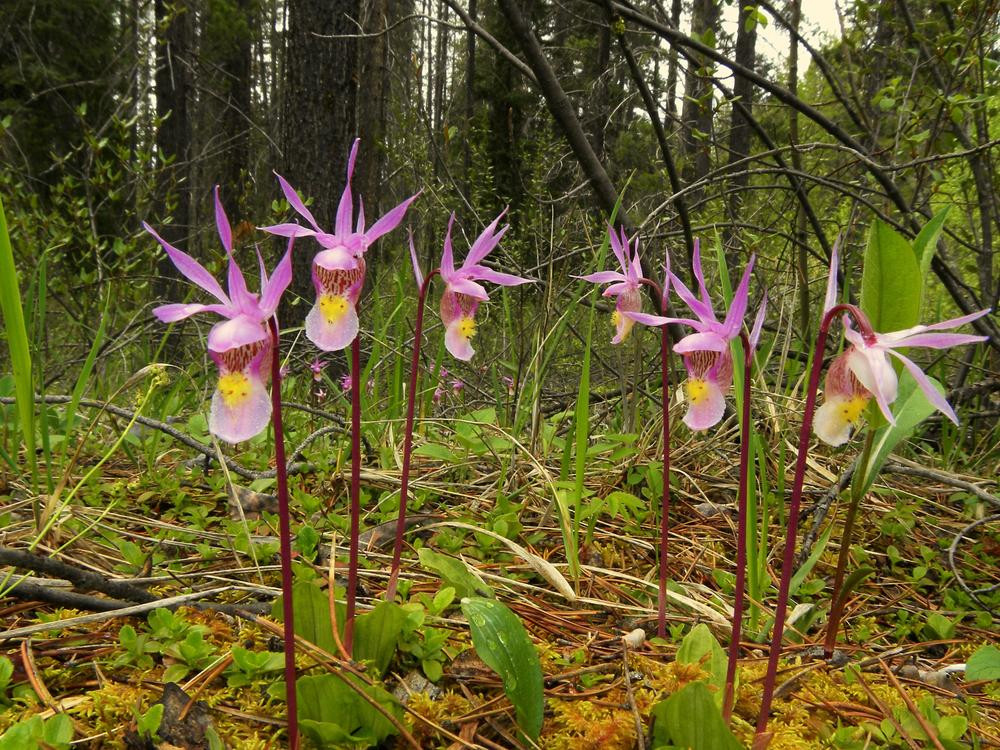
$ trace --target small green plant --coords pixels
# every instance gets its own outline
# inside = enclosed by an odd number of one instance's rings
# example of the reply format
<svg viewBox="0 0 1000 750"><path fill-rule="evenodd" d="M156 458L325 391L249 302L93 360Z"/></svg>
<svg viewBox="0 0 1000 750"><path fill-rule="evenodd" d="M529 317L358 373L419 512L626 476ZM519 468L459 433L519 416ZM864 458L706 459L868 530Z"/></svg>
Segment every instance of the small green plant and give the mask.
<svg viewBox="0 0 1000 750"><path fill-rule="evenodd" d="M68 750L74 733L72 724L67 714L58 714L46 720L37 715L13 725L0 738L0 750Z"/></svg>
<svg viewBox="0 0 1000 750"><path fill-rule="evenodd" d="M163 682L176 682L184 678L189 672L203 670L211 664L215 657L216 649L214 645L204 640L204 632L192 629L187 634L184 640L170 645L163 649L163 654L175 661L168 666L163 675Z"/></svg>
<svg viewBox="0 0 1000 750"><path fill-rule="evenodd" d="M242 687L262 679L273 673L282 671L284 665L283 654L279 652L256 652L236 646L232 649L231 653L233 660L231 667L226 671L227 683L229 687L234 688Z"/></svg>
<svg viewBox="0 0 1000 750"><path fill-rule="evenodd" d="M158 731L161 724L165 707L163 703L156 703L144 712L139 712L133 709L133 714L136 724L136 731L139 736L154 741L159 741Z"/></svg>
<svg viewBox="0 0 1000 750"><path fill-rule="evenodd" d="M133 666L143 669L151 669L154 663L150 654L159 653L160 645L154 641L149 633L139 633L130 625L124 625L119 632L119 641L124 652L116 657L113 663L116 666Z"/></svg>

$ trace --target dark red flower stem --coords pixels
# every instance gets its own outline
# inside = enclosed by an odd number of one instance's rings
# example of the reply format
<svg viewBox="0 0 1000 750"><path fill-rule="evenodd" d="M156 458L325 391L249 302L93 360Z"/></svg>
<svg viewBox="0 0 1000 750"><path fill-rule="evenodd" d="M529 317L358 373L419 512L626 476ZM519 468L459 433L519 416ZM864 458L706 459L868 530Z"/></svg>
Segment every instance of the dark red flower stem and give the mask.
<svg viewBox="0 0 1000 750"><path fill-rule="evenodd" d="M431 279L439 273L439 269L434 269L426 277L420 286L417 304L417 314L414 332L414 337L404 438L399 510L396 528L391 569L386 595L387 602L395 599L400 569L402 546L405 528L410 468L411 464L413 429L417 396L417 386L425 302Z"/></svg>
<svg viewBox="0 0 1000 750"><path fill-rule="evenodd" d="M793 564L805 470L820 375L822 370L826 339L829 327L836 315L842 312L850 313L861 333L867 339L874 340L874 332L865 315L853 305L836 305L824 315L817 335L798 445L798 452L788 513L786 536L772 638L769 655L768 667L763 686L762 704L757 724L758 743L766 731L775 685L778 662L780 657Z"/></svg>
<svg viewBox="0 0 1000 750"><path fill-rule="evenodd" d="M344 644L348 654L352 655L358 569L360 526L360 476L361 454L361 409L360 334L353 341L351 347L351 435L352 439L351 458L350 509L350 540L344 640Z"/></svg>
<svg viewBox="0 0 1000 750"><path fill-rule="evenodd" d="M741 339L744 356L742 404L742 424L739 473L737 551L734 607L728 659L723 708L724 719L728 722L733 708L736 667L739 656L746 580L748 520L748 485L750 442L750 414L752 349L748 336L741 330Z"/></svg>
<svg viewBox="0 0 1000 750"><path fill-rule="evenodd" d="M661 370L662 435L663 445L661 511L660 520L659 577L658 586L658 636L666 639L666 589L668 566L667 562L670 497L670 431L669 408L670 400L669 373L670 336L667 325L662 325L660 348ZM640 281L654 290L660 302L661 315L667 316L667 300L659 284L654 281L645 278Z"/></svg>
<svg viewBox="0 0 1000 750"><path fill-rule="evenodd" d="M279 506L280 555L281 559L284 654L285 658L284 672L286 689L287 727L290 749L295 750L299 747L297 712L296 677L292 587L290 514L286 459L284 444L281 402L281 383L279 335L276 318L272 317L269 321L272 346L271 367L271 380L272 420L274 431L277 490Z"/></svg>

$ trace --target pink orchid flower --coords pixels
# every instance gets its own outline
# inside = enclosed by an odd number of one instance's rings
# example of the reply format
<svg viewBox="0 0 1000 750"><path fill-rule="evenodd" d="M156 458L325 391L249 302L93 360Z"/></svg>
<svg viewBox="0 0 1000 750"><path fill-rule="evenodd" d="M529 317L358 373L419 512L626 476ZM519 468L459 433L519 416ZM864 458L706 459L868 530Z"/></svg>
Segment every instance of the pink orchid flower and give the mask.
<svg viewBox="0 0 1000 750"><path fill-rule="evenodd" d="M684 385L684 393L688 402L688 409L683 420L689 428L696 431L706 429L720 422L725 409L725 395L732 383L733 365L729 342L740 336L748 304L750 279L755 259L751 258L736 290L724 320L720 322L715 313L705 284L700 255L700 244L696 239L692 263L700 295L696 297L676 275L670 274L671 282L678 295L695 315L697 319L687 318L668 318L667 322L685 324L696 331L681 339L674 347L674 351L683 355L688 377ZM766 295L757 313L749 338L750 347L756 347L766 311Z"/></svg>
<svg viewBox="0 0 1000 750"><path fill-rule="evenodd" d="M574 277L598 284L611 284L603 293L603 297L616 297L616 307L611 316L616 332L610 343L618 345L627 339L635 322L652 326L660 326L670 321L666 318L641 312L642 302L641 287L644 279L638 248L638 237L628 238L625 229L621 229L619 234L609 225L608 230L611 247L623 271L601 271L586 275ZM665 296L669 287L669 256L667 256L666 276L665 285L662 291Z"/></svg>
<svg viewBox="0 0 1000 750"><path fill-rule="evenodd" d="M309 366L314 381L318 382L322 380L322 373L327 363L316 357Z"/></svg>
<svg viewBox="0 0 1000 750"><path fill-rule="evenodd" d="M888 356L896 357L909 372L930 403L957 426L958 422L956 414L925 373L912 361L896 349L910 347L924 347L938 349L984 341L986 336L935 332L958 327L982 317L991 311L986 309L971 314L929 325L917 325L897 332L864 334L853 329L845 315L845 336L850 345L832 364L824 388L825 402L816 411L814 421L816 435L826 442L835 446L844 443L860 420L870 397L874 396L882 414L891 425L896 423L890 408L898 394L898 376ZM834 246L824 308L824 315L836 305L837 291L838 251Z"/></svg>
<svg viewBox="0 0 1000 750"><path fill-rule="evenodd" d="M456 216L452 212L444 242L440 274L446 285L440 304L441 317L446 328L445 343L447 350L458 359L468 361L475 353L469 342L476 332L475 314L480 303L489 299L486 289L476 281L487 281L503 286L514 286L530 282L533 280L495 271L480 263L498 244L508 230L509 224L497 231L497 225L506 213L506 209L489 224L473 243L466 258L461 267L455 269L451 231ZM421 276L414 253L413 260L416 275Z"/></svg>
<svg viewBox="0 0 1000 750"><path fill-rule="evenodd" d="M363 202L361 203L356 226L353 222L353 197L351 183L360 140L355 139L349 158L346 184L337 210L334 233L325 232L291 186L281 175L277 176L283 192L291 207L310 224L312 229L293 223L286 223L262 228L265 232L286 237L314 237L323 249L315 256L312 266L312 278L317 294L316 302L306 317L305 330L307 337L322 350L331 351L347 348L358 334L359 324L356 306L362 290L366 268L364 254L375 241L398 226L416 195L404 200L366 230Z"/></svg>
<svg viewBox="0 0 1000 750"><path fill-rule="evenodd" d="M254 437L267 426L271 413L271 402L265 383L273 351L267 322L275 313L282 295L292 278L291 257L292 240L269 280L259 255L261 279L261 294L251 293L233 254L232 231L215 187L215 213L218 232L229 259L227 294L211 274L194 258L169 244L144 222L143 226L161 245L182 275L217 299L218 304L165 304L154 309L154 314L161 322L172 323L201 312L213 312L228 319L213 326L208 335L208 353L219 368L220 375L212 400L209 421L209 430L225 442L234 443Z"/></svg>

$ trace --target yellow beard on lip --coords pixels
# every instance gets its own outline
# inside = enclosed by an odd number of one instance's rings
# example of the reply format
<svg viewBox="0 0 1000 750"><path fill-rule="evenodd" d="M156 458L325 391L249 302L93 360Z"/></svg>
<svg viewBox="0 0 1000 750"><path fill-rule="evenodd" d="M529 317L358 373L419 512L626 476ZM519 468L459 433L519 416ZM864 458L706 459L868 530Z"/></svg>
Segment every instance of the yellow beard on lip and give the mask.
<svg viewBox="0 0 1000 750"><path fill-rule="evenodd" d="M252 388L248 377L243 372L231 372L220 376L218 383L218 390L226 406L232 408L238 406L247 400L250 395Z"/></svg>
<svg viewBox="0 0 1000 750"><path fill-rule="evenodd" d="M461 337L467 340L476 335L476 324L474 319L470 316L464 316L459 321L457 325L457 330Z"/></svg>
<svg viewBox="0 0 1000 750"><path fill-rule="evenodd" d="M620 342L624 342L628 337L632 329L634 322L631 318L625 317L616 309L611 313L611 321L616 330L618 330L620 325L621 329Z"/></svg>
<svg viewBox="0 0 1000 750"><path fill-rule="evenodd" d="M702 403L708 397L709 391L708 384L704 379L698 378L689 378L684 385L686 395L689 402L695 405Z"/></svg>
<svg viewBox="0 0 1000 750"><path fill-rule="evenodd" d="M350 306L346 298L341 296L336 296L328 294L324 294L319 297L318 302L319 309L323 317L328 324L334 324L341 320L348 311Z"/></svg>

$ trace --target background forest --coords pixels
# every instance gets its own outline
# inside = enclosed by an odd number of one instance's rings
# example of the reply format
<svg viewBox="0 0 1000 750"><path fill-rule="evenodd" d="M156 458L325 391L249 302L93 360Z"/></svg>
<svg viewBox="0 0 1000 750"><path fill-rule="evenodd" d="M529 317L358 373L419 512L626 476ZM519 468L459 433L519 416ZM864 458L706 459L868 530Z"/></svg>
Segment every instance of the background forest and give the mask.
<svg viewBox="0 0 1000 750"><path fill-rule="evenodd" d="M400 229L372 246L363 298L364 524L374 536L395 519L402 417L416 306L406 228L425 270L435 267L451 212L461 250L504 208L511 229L490 260L495 267L538 282L499 291L484 309L472 363L450 361L435 322L422 359L414 500L417 514L477 525L435 530L434 546L512 581L533 576L502 539L517 541L562 565L555 496L575 501L581 557L593 570L622 570L653 581L660 368L654 333L640 327L623 346L610 346L609 304L576 277L602 268L609 217L638 238L647 274L661 279L663 255L693 289L695 240L700 239L711 287L733 295L729 277L756 255L750 309L769 299L752 389L758 406L754 492L764 499L753 616L743 655L759 661L767 639L785 517L783 501L832 251L839 242L841 290L854 299L871 228L879 221L909 241L946 209L922 303L923 320L941 320L999 306L1000 5L994 0L845 0L841 2L677 0L7 0L0 4L0 189L22 295L38 412L38 466L29 478L20 457L11 344L0 349L0 545L18 548L39 527L39 512L55 522L43 550L70 539L86 568L159 586L170 597L181 570L223 570L223 580L264 586L263 561L273 555L271 433L226 450L234 476L216 471L203 410L214 388L202 320L164 327L151 313L163 300L198 302L142 222L222 276L226 258L218 247L212 197L217 184L245 270L256 245L272 269L286 244L256 228L296 219L273 173L294 184L321 226L334 226L352 142L361 139L353 187L370 219L422 190ZM958 428L936 413L894 457L862 513L854 557L878 575L854 581L859 599L845 620L850 643L895 650L929 673L966 658L996 635L1000 426L1000 322L994 311L965 327L987 339L973 346L910 355L940 382L962 421ZM287 399L302 407L290 420L298 555L320 562L329 533L344 531L348 359L341 353L318 356L299 328L312 298L311 250L293 253L294 281L280 308ZM626 668L577 685L627 709L563 700L562 682L548 682L543 747L641 747L654 701L633 698L627 658L606 643L648 620L649 593L613 576L587 586L587 596L618 601L625 609L597 615L580 602L546 625L542 595L531 612L514 607L540 645L546 678L618 659ZM877 670L876 696L817 688L779 718L775 747L916 747L922 736L938 748L1000 746L996 728L1000 667L944 710L951 688L922 685L934 698L918 707ZM678 523L672 577L721 602L732 591L731 519L717 508L734 502L739 425L731 406L720 430L674 432ZM442 708L422 708L477 747L531 746L514 728L513 710L481 720L482 695L502 687L479 675L467 690L451 623L415 639L400 662L449 687ZM850 482L855 451L822 447L808 467L802 606L817 602L814 619L840 543L835 499ZM116 726L142 730L143 713L162 690L111 695L86 719L95 747L116 746ZM233 747L263 747L276 729L227 715L219 732ZM3 584L3 630L37 621L18 598ZM82 695L84 678L55 659L45 678ZM410 591L434 595L424 555L404 573ZM698 610L677 615L667 654L707 615ZM155 393L143 391L150 363L171 364ZM114 620L95 639L131 652ZM934 733L928 709L968 720ZM449 744L426 726L417 740L429 747ZM259 695L249 714L282 714ZM810 722L808 705L822 705L829 718ZM72 509L55 502L79 482ZM745 682L757 684L764 666L753 662ZM10 705L0 662L0 710ZM212 662L190 657L192 676ZM269 670L245 668L250 685ZM101 533L78 540L91 519ZM368 572L387 566L373 551ZM129 421L138 407L151 424Z"/></svg>

